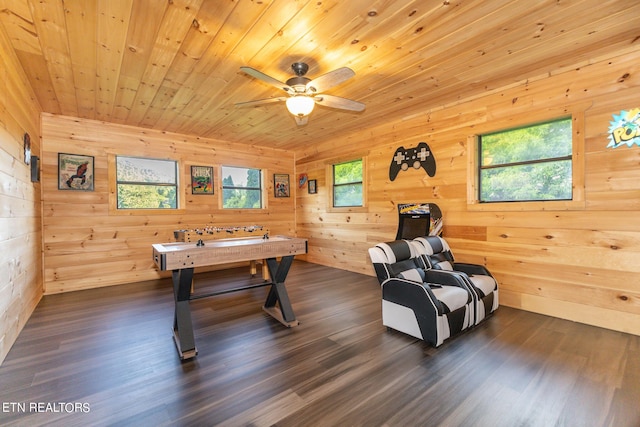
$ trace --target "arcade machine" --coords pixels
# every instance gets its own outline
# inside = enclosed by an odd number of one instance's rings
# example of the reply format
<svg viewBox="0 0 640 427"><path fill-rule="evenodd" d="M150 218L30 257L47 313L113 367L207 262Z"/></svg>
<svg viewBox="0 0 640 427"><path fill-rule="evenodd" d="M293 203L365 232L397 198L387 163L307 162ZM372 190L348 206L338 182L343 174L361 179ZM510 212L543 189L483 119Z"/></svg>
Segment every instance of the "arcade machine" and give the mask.
<svg viewBox="0 0 640 427"><path fill-rule="evenodd" d="M435 236L442 236L442 212L436 203L409 203L407 204L398 204L399 222L396 240L407 239L411 239L428 235Z"/></svg>

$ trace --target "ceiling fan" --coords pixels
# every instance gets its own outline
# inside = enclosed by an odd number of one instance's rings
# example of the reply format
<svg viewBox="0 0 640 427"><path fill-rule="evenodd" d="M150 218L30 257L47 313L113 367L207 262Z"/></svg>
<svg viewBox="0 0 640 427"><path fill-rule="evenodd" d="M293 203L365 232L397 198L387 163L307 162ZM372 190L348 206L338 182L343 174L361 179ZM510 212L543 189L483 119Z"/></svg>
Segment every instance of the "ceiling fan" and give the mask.
<svg viewBox="0 0 640 427"><path fill-rule="evenodd" d="M289 96L284 96L244 102L236 103L236 107L247 107L276 102L285 101L287 108L294 116L298 125L305 125L311 112L316 104L332 108L354 111L363 111L366 104L340 97L321 93L355 76L355 72L347 67L342 67L327 73L313 80L305 77L309 67L305 62L295 62L291 67L296 75L284 83L253 68L244 66L239 68L245 73L262 81L286 92Z"/></svg>

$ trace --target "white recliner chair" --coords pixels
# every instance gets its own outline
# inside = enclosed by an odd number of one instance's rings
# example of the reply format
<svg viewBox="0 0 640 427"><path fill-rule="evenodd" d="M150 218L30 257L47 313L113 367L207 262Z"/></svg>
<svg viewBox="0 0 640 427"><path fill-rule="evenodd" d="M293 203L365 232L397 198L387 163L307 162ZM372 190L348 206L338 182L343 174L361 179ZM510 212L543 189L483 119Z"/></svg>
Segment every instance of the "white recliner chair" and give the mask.
<svg viewBox="0 0 640 427"><path fill-rule="evenodd" d="M452 336L474 325L474 298L462 276L428 268L409 241L399 240L380 244L369 249L369 254L382 289L382 317L383 325L423 340L436 347Z"/></svg>
<svg viewBox="0 0 640 427"><path fill-rule="evenodd" d="M436 236L425 236L413 239L411 243L414 247L414 249L422 258L425 264L429 264L432 269L453 272L463 277L473 294L475 303L475 315L474 324L478 324L483 321L486 317L497 309L499 305L498 290L498 283L486 267L478 264L463 263L455 262L453 255L448 244L442 237Z"/></svg>

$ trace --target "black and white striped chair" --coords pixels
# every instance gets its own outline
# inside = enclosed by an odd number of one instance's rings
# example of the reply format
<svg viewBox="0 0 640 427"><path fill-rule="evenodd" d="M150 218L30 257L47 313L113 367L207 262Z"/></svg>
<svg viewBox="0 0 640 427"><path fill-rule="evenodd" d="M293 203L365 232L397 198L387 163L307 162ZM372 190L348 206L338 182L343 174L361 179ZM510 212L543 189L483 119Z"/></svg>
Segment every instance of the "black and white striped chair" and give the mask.
<svg viewBox="0 0 640 427"><path fill-rule="evenodd" d="M378 244L369 249L369 254L382 289L382 315L383 325L423 340L437 347L450 337L472 326L474 317L474 299L463 279L454 274L425 268L424 261L409 242L403 239L391 242Z"/></svg>
<svg viewBox="0 0 640 427"><path fill-rule="evenodd" d="M411 242L415 250L423 259L425 263L429 263L432 269L461 273L474 295L475 305L475 316L474 323L478 324L483 321L486 317L497 309L499 305L498 292L498 283L485 266L475 264L454 262L454 258L449 246L443 238L438 236L427 236L416 238Z"/></svg>

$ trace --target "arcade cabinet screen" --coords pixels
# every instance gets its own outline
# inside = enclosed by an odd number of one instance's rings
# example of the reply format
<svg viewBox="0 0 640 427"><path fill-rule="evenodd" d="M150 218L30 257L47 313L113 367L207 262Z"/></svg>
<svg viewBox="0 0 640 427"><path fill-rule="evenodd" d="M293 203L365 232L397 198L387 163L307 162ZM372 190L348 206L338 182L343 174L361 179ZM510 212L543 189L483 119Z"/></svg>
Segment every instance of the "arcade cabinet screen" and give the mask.
<svg viewBox="0 0 640 427"><path fill-rule="evenodd" d="M400 221L400 227L397 239L413 239L417 237L425 236L429 234L430 222L430 214L423 215L413 216L404 216Z"/></svg>

